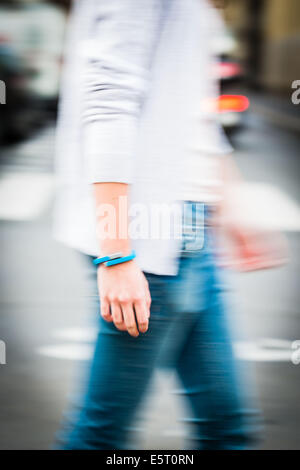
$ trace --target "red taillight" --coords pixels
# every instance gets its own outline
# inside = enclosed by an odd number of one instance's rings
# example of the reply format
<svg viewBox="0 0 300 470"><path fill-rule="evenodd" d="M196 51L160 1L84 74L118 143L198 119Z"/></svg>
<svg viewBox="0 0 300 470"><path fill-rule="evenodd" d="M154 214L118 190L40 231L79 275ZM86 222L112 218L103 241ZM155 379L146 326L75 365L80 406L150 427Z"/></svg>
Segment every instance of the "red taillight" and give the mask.
<svg viewBox="0 0 300 470"><path fill-rule="evenodd" d="M250 104L249 100L246 96L240 95L221 95L217 100L217 108L218 112L243 112L247 110L249 108Z"/></svg>

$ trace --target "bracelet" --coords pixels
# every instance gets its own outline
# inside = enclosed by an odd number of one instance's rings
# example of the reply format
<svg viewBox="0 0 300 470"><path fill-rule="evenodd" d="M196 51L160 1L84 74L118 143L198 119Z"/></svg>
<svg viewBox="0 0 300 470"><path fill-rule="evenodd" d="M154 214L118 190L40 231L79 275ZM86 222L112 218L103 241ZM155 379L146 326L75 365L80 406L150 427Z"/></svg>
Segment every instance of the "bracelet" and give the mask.
<svg viewBox="0 0 300 470"><path fill-rule="evenodd" d="M103 257L97 258L93 260L93 264L97 266L98 265L103 264L108 267L111 266L123 263L130 261L136 257L136 255L134 251L132 251L129 255L125 256L122 256L122 253L115 253Z"/></svg>
<svg viewBox="0 0 300 470"><path fill-rule="evenodd" d="M104 263L106 267L112 266L123 263L133 260L136 256L135 252L133 250L129 255L114 259L108 261Z"/></svg>
<svg viewBox="0 0 300 470"><path fill-rule="evenodd" d="M102 263L122 257L122 253L112 253L114 254L104 256L104 257L97 258L93 260L93 264L96 265L102 264Z"/></svg>

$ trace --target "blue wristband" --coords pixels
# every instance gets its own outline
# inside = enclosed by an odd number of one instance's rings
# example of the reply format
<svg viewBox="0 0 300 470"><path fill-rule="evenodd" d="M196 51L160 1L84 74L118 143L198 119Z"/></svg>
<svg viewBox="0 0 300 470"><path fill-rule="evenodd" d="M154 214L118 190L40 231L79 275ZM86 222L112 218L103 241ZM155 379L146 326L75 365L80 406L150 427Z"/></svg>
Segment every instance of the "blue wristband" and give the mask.
<svg viewBox="0 0 300 470"><path fill-rule="evenodd" d="M94 259L93 262L94 265L99 265L108 261L117 259L118 258L122 258L122 253L113 253L113 254L98 258Z"/></svg>
<svg viewBox="0 0 300 470"><path fill-rule="evenodd" d="M122 257L114 259L112 259L104 263L107 267L116 265L127 262L133 260L136 256L135 252L133 250L129 255Z"/></svg>

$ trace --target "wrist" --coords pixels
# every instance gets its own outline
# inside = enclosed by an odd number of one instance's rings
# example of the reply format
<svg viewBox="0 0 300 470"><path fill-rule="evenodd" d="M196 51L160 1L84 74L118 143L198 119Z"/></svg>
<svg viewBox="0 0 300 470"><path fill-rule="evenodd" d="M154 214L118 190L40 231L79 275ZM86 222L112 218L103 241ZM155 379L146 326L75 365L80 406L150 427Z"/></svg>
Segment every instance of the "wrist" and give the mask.
<svg viewBox="0 0 300 470"><path fill-rule="evenodd" d="M107 267L115 266L117 265L126 263L131 261L135 259L136 255L134 250L131 251L131 252L126 255L126 254L120 252L114 253L104 256L99 257L93 260L94 265L99 266L103 265Z"/></svg>
<svg viewBox="0 0 300 470"><path fill-rule="evenodd" d="M104 256L113 254L114 253L122 253L123 256L125 256L131 252L131 244L129 240L105 240L100 244L100 248L99 252L100 256Z"/></svg>

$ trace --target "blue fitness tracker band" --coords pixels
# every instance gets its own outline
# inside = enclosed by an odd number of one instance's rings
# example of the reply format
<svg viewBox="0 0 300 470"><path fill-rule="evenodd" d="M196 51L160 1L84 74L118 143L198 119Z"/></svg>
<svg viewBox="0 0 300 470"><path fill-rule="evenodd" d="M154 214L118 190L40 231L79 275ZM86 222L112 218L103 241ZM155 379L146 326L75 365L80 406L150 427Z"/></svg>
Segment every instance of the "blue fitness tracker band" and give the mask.
<svg viewBox="0 0 300 470"><path fill-rule="evenodd" d="M108 261L104 263L106 267L112 266L123 263L133 260L136 256L135 252L133 250L129 255L114 259Z"/></svg>
<svg viewBox="0 0 300 470"><path fill-rule="evenodd" d="M93 264L96 265L102 264L102 263L122 257L122 253L112 253L114 254L104 256L104 257L97 258L93 260Z"/></svg>
<svg viewBox="0 0 300 470"><path fill-rule="evenodd" d="M134 251L132 251L129 255L125 256L122 256L122 253L114 253L110 255L107 255L103 257L97 258L93 260L93 264L96 265L105 264L105 266L111 266L119 264L130 261L136 257L136 255Z"/></svg>

